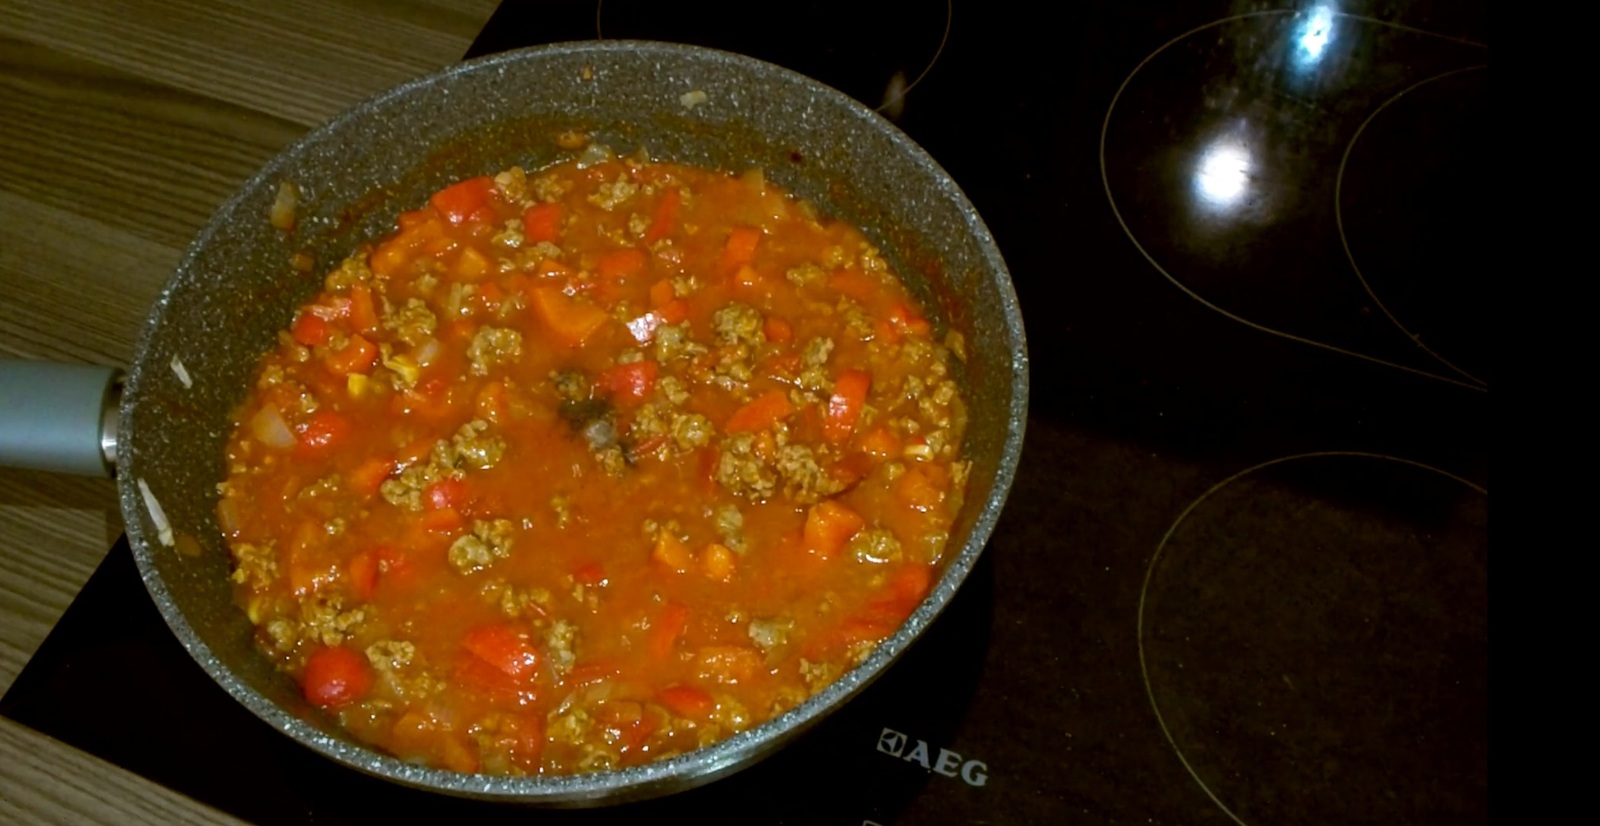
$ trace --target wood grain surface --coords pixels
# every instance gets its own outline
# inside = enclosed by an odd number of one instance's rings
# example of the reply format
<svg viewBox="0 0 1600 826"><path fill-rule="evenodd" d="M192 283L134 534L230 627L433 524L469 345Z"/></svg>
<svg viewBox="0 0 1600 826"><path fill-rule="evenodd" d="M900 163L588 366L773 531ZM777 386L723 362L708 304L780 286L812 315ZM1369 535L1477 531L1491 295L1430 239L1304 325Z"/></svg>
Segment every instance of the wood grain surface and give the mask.
<svg viewBox="0 0 1600 826"><path fill-rule="evenodd" d="M272 0L0 0L0 357L126 365L147 312L191 238L230 193L287 143L354 102L458 60L497 5L495 0ZM10 684L121 531L112 481L0 469L0 692ZM225 815L9 721L0 720L0 823L230 823Z"/></svg>

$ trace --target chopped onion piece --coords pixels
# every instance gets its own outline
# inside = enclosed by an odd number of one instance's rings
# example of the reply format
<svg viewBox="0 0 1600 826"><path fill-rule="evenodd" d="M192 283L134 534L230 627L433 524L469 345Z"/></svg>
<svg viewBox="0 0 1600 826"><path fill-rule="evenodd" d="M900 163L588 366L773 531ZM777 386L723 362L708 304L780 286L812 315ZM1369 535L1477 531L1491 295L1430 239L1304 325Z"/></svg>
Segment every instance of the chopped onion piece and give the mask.
<svg viewBox="0 0 1600 826"><path fill-rule="evenodd" d="M250 420L251 431L255 438L267 446L279 449L286 449L294 446L296 442L294 435L276 407L268 405L261 408Z"/></svg>
<svg viewBox="0 0 1600 826"><path fill-rule="evenodd" d="M280 184L275 200L270 209L269 218L271 224L276 228L286 232L293 229L296 219L296 209L298 201L298 191L293 183L285 181Z"/></svg>
<svg viewBox="0 0 1600 826"><path fill-rule="evenodd" d="M693 90L680 96L679 101L686 109L692 109L697 106L706 103L708 99L707 94L701 90Z"/></svg>
<svg viewBox="0 0 1600 826"><path fill-rule="evenodd" d="M146 482L141 478L137 480L137 485L151 519L156 528L159 540L164 546L173 547L176 543L175 536L162 508Z"/></svg>
<svg viewBox="0 0 1600 826"><path fill-rule="evenodd" d="M576 166L582 169L615 160L615 153L607 146L597 143L591 143L580 153L576 160Z"/></svg>
<svg viewBox="0 0 1600 826"><path fill-rule="evenodd" d="M234 500L224 497L219 502L217 508L217 517L219 527L224 534L230 537L236 536L242 527L238 505Z"/></svg>
<svg viewBox="0 0 1600 826"><path fill-rule="evenodd" d="M185 389L190 389L193 385L193 381L185 366L177 356L174 356L169 363L170 368L183 385Z"/></svg>
<svg viewBox="0 0 1600 826"><path fill-rule="evenodd" d="M440 355L441 345L437 339L430 337L421 343L414 349L412 356L417 364L424 367L428 366Z"/></svg>

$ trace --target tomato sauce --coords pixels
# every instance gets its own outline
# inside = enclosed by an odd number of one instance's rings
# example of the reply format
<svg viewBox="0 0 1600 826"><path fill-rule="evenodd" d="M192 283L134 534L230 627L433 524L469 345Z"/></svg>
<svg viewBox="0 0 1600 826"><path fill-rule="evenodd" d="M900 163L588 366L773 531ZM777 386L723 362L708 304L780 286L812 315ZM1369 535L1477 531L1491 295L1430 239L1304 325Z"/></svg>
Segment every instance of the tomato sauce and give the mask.
<svg viewBox="0 0 1600 826"><path fill-rule="evenodd" d="M257 628L260 646L357 737L410 761L471 773L567 773L629 766L708 745L790 709L858 663L924 599L943 554L968 468L958 455L966 413L951 366L962 354L958 338L935 341L931 325L880 255L855 228L825 218L754 173L736 175L589 152L578 162L457 182L399 219L396 232L338 265L261 362L253 392L236 412L218 514L231 547L238 600Z"/></svg>

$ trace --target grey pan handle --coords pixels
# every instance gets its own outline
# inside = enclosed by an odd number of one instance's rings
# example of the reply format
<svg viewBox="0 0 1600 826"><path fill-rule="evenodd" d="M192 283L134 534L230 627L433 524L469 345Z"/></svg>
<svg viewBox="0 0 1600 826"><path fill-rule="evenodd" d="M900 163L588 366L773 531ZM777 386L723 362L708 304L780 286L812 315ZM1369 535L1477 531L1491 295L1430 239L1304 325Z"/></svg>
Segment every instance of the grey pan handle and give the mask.
<svg viewBox="0 0 1600 826"><path fill-rule="evenodd" d="M109 476L114 474L118 417L122 373L115 367L53 364L0 360L0 465L85 475Z"/></svg>

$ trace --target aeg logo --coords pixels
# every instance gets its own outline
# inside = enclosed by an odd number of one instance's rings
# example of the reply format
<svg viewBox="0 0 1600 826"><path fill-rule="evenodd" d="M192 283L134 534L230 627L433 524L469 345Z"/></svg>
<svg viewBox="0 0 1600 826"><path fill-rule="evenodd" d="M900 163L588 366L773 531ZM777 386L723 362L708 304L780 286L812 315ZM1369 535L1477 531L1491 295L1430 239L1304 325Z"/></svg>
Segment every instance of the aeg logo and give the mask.
<svg viewBox="0 0 1600 826"><path fill-rule="evenodd" d="M906 751L909 740L907 735L889 728L883 728L877 743L877 750L905 761L918 764L925 770L936 772L951 778L958 777L971 786L980 787L985 785L988 777L986 764L976 759L963 761L961 755L944 748L939 749L936 757L930 758L930 748L926 741L916 739L914 747Z"/></svg>

